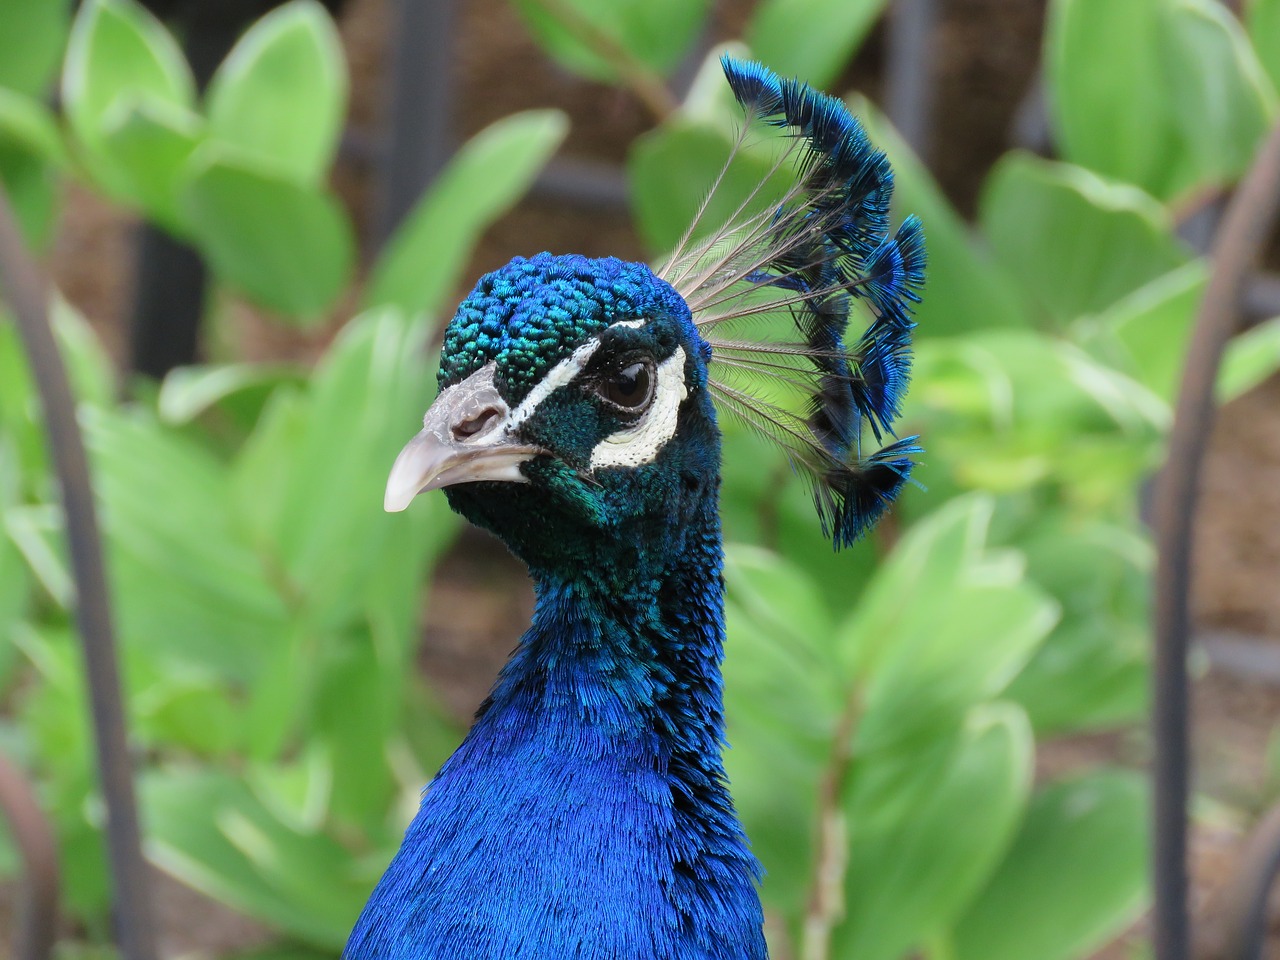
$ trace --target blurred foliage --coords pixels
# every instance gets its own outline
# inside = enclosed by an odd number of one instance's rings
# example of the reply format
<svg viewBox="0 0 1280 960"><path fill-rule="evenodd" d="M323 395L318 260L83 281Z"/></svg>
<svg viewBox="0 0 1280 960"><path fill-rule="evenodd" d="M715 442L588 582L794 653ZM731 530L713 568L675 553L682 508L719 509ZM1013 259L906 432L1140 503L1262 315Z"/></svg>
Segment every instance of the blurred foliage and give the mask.
<svg viewBox="0 0 1280 960"><path fill-rule="evenodd" d="M728 539L727 762L740 812L767 871L763 893L778 954L885 960L1069 960L1084 957L1131 921L1145 904L1146 800L1138 773L1116 768L1036 775L1036 744L1083 731L1131 731L1145 710L1151 544L1138 519L1139 490L1161 459L1179 372L1207 267L1174 233L1179 210L1239 175L1275 112L1280 2L1253 0L1243 27L1213 0L1053 0L1044 48L1057 160L1011 151L989 173L976 224L966 224L872 103L851 101L898 171L897 208L924 219L931 259L906 430L925 436L927 460L886 528L851 551L833 555L779 452L727 421L722 507ZM55 304L56 331L80 398L102 513L135 735L144 757L142 791L149 857L164 870L265 923L283 938L260 958L332 958L397 843L424 783L461 734L436 708L414 665L426 582L458 525L438 496L393 519L377 509L386 466L430 399L429 341L480 234L526 190L567 132L562 114L540 110L503 119L465 144L368 270L362 306L315 368L233 362L181 370L123 403L103 350L70 305ZM174 38L133 0L58 1L10 0L0 8L0 175L33 245L48 246L61 182L79 180L198 247L224 287L297 324L324 319L349 292L356 250L349 218L326 184L346 112L347 73L332 21L312 0L288 2L248 30L200 99ZM91 933L105 938L107 889L80 664L68 607L72 587L33 388L12 326L0 323L0 637L0 679L7 693L0 744L35 769L59 833L69 904ZM551 58L586 77L622 85L661 83L704 29L708 3L517 0L516 7ZM730 152L738 115L710 56L677 110L631 146L628 168L635 224L656 257L675 241ZM743 29L747 52L822 86L837 77L885 5L883 0L761 0ZM1234 340L1219 385L1223 400L1259 383L1280 362L1280 320ZM712 227L771 166L766 149L741 152L705 222ZM46 106L60 82L62 115Z"/></svg>

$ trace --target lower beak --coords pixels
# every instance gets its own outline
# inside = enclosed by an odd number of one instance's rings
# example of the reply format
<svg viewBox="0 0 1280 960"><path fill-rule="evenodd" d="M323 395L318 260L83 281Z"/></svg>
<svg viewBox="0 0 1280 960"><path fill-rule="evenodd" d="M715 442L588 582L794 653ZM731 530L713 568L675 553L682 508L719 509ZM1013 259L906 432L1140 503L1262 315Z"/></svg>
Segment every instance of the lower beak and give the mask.
<svg viewBox="0 0 1280 960"><path fill-rule="evenodd" d="M388 478L383 507L389 512L403 512L418 493L457 484L482 481L528 482L519 466L544 451L515 439L508 430L509 409L493 383L494 368L491 364L442 393L424 416L424 428L400 451Z"/></svg>

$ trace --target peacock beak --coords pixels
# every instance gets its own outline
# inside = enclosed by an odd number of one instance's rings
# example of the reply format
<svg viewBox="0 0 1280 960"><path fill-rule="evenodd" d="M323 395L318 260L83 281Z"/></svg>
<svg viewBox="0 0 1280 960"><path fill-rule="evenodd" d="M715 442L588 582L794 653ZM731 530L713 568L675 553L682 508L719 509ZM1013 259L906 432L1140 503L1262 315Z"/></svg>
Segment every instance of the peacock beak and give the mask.
<svg viewBox="0 0 1280 960"><path fill-rule="evenodd" d="M456 484L481 481L528 482L520 470L520 464L545 451L518 440L510 429L510 408L500 395L494 382L494 365L488 364L475 374L443 391L425 414L423 428L400 452L389 474L383 506L387 512L403 512L417 494Z"/></svg>

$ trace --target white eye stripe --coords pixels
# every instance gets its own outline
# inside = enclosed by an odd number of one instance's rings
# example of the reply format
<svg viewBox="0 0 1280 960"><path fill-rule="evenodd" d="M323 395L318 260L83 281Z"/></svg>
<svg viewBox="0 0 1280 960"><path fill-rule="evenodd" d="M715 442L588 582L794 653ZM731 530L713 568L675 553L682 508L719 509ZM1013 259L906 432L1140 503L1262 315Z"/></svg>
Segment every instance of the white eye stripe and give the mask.
<svg viewBox="0 0 1280 960"><path fill-rule="evenodd" d="M598 443L591 453L590 465L593 469L614 466L634 467L653 461L666 443L673 437L677 427L680 406L687 396L687 389L684 378L685 352L678 346L674 353L657 366L654 397L649 408L637 423L615 432Z"/></svg>

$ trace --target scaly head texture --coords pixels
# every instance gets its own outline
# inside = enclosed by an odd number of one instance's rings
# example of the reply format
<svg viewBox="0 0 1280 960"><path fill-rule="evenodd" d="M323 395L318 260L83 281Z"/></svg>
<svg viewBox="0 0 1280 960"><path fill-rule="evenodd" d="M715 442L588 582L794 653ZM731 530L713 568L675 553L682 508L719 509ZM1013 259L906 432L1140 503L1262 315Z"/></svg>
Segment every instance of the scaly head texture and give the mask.
<svg viewBox="0 0 1280 960"><path fill-rule="evenodd" d="M711 387L721 407L782 445L795 468L811 482L821 522L838 548L852 543L875 522L909 479L917 437L905 437L868 454L861 448L866 432L878 443L891 436L910 374L911 307L919 301L926 266L921 222L910 215L891 236L889 219L894 177L886 155L875 147L843 102L795 80L782 79L760 64L724 57L721 66L748 120L790 130L794 137L778 164L790 161L797 180L781 201L749 214L746 205L710 237L690 246L687 238L660 272L687 300L697 326L712 348ZM850 344L851 315L858 308L871 322Z"/></svg>

